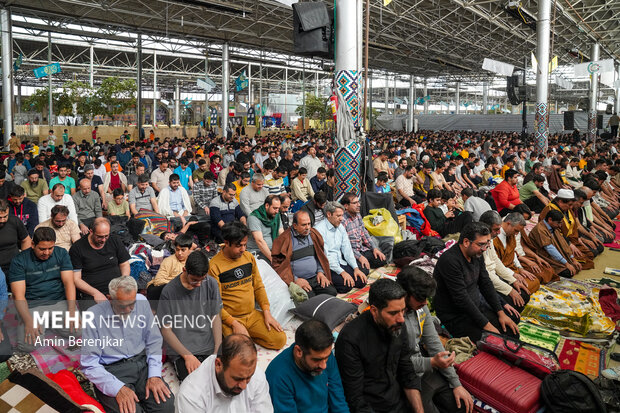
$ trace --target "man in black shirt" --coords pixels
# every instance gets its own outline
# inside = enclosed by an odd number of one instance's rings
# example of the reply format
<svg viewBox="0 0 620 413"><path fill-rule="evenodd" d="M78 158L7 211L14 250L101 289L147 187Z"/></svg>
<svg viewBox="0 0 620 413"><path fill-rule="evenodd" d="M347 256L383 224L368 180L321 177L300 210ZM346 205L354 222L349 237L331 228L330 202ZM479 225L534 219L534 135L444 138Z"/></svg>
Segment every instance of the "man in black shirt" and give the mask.
<svg viewBox="0 0 620 413"><path fill-rule="evenodd" d="M4 274L8 274L11 261L18 253L31 247L31 239L24 225L18 217L9 214L9 205L6 199L0 199L0 268Z"/></svg>
<svg viewBox="0 0 620 413"><path fill-rule="evenodd" d="M119 238L115 235L110 235L110 223L104 216L95 219L90 229L90 233L73 244L69 252L70 257L73 265L75 285L80 294L81 303L81 310L85 310L96 303L100 303L107 300L106 296L109 292L108 285L111 280L120 276L130 276L129 254Z"/></svg>
<svg viewBox="0 0 620 413"><path fill-rule="evenodd" d="M370 309L346 325L339 335L335 348L335 353L347 402L352 413L391 412L389 413L423 412L420 390L420 379L416 374L410 356L406 330L403 332L406 293L402 287L394 281L387 279L380 279L370 286L369 301Z"/></svg>
<svg viewBox="0 0 620 413"><path fill-rule="evenodd" d="M518 326L504 312L500 303L499 298L486 270L483 253L491 244L490 230L487 224L476 222L467 225L460 234L459 242L440 256L434 271L434 276L437 282L437 290L434 300L434 304L438 317L454 337L463 337L468 336L474 342L479 340L484 330L518 337ZM482 305L482 297L487 305Z"/></svg>

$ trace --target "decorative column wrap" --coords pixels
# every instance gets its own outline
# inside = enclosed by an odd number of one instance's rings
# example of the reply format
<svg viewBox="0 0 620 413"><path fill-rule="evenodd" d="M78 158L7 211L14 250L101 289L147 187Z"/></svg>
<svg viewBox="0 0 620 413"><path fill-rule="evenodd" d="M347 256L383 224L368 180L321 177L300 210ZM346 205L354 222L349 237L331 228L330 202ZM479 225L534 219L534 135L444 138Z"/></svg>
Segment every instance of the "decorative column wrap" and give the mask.
<svg viewBox="0 0 620 413"><path fill-rule="evenodd" d="M546 153L548 145L549 123L548 103L543 103L541 102L536 104L535 123L535 149L537 153Z"/></svg>
<svg viewBox="0 0 620 413"><path fill-rule="evenodd" d="M336 166L335 171L337 184L336 189L335 199L339 199L345 192L353 192L359 195L361 190L360 186L361 182L361 163L362 147L357 141L350 141L343 147L337 149L335 161Z"/></svg>
<svg viewBox="0 0 620 413"><path fill-rule="evenodd" d="M347 109L351 115L354 123L354 128L357 130L360 126L359 110L360 94L359 82L360 78L360 72L356 70L342 70L337 72L336 79L336 83L339 90L345 100L347 105Z"/></svg>
<svg viewBox="0 0 620 413"><path fill-rule="evenodd" d="M596 138L597 127L596 123L597 119L597 111L592 109L588 112L588 141L590 142L594 142Z"/></svg>

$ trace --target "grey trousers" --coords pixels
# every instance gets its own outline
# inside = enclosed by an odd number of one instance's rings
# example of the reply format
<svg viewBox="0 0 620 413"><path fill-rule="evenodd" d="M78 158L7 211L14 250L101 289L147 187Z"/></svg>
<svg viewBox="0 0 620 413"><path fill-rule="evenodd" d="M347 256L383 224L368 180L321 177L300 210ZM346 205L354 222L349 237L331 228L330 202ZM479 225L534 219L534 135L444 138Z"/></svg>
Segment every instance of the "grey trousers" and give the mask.
<svg viewBox="0 0 620 413"><path fill-rule="evenodd" d="M135 392L140 401L136 405L136 413L174 413L174 398L173 394L164 402L157 403L153 395L149 393L149 398L146 400L146 384L148 377L148 367L145 355L137 355L137 356L104 366L106 370ZM116 398L105 395L95 387L95 391L97 398L104 408L106 412L115 413L119 413L120 411Z"/></svg>

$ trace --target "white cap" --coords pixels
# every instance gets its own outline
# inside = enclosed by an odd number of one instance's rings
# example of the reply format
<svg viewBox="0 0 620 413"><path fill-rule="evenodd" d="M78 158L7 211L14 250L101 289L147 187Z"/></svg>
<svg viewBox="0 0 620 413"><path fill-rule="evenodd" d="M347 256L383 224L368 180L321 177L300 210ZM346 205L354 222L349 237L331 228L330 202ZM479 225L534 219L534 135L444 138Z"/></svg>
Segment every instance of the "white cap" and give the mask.
<svg viewBox="0 0 620 413"><path fill-rule="evenodd" d="M566 199L571 200L575 198L573 190L567 189L560 189L557 194L557 197L561 199Z"/></svg>

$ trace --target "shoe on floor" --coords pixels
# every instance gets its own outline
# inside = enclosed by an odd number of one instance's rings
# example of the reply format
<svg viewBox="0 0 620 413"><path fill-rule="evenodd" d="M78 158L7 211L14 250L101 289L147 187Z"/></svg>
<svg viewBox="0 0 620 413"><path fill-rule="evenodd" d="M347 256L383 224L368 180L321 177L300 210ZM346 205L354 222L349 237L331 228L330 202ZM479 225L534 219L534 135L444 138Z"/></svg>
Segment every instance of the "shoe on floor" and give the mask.
<svg viewBox="0 0 620 413"><path fill-rule="evenodd" d="M606 369L601 372L604 377L608 379L613 380L620 381L620 367L616 367L614 368L610 368Z"/></svg>

